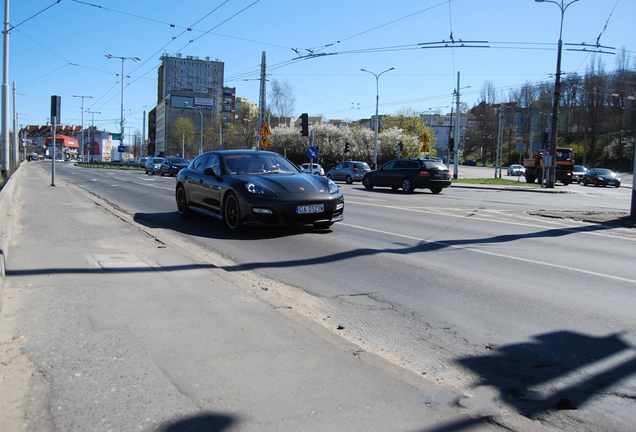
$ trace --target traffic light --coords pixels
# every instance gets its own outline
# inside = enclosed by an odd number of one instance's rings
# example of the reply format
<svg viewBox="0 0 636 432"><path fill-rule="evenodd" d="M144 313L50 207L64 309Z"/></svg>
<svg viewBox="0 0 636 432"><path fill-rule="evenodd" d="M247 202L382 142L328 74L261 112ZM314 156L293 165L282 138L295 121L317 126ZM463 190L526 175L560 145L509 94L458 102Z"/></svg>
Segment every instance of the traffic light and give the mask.
<svg viewBox="0 0 636 432"><path fill-rule="evenodd" d="M449 141L449 147L448 145L449 151L454 151L454 138L450 138Z"/></svg>
<svg viewBox="0 0 636 432"><path fill-rule="evenodd" d="M308 115L307 113L303 113L302 115L301 113L301 135L306 137L309 136L308 125Z"/></svg>
<svg viewBox="0 0 636 432"><path fill-rule="evenodd" d="M345 144L343 153L346 153L350 151L349 147L350 145L347 141Z"/></svg>
<svg viewBox="0 0 636 432"><path fill-rule="evenodd" d="M543 150L547 150L549 147L549 136L548 132L543 132L542 139L542 148Z"/></svg>

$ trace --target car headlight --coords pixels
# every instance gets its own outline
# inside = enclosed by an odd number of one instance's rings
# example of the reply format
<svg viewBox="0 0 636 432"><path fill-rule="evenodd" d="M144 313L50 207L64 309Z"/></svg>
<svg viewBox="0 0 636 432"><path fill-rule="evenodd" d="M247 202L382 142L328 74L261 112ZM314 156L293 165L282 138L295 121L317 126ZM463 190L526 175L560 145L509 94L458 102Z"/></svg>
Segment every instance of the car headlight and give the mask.
<svg viewBox="0 0 636 432"><path fill-rule="evenodd" d="M253 194L261 196L274 196L274 193L268 189L262 186L252 182L250 182L245 184L247 191Z"/></svg>
<svg viewBox="0 0 636 432"><path fill-rule="evenodd" d="M329 190L330 194L334 194L338 192L339 190L338 186L330 179L327 179L328 185Z"/></svg>

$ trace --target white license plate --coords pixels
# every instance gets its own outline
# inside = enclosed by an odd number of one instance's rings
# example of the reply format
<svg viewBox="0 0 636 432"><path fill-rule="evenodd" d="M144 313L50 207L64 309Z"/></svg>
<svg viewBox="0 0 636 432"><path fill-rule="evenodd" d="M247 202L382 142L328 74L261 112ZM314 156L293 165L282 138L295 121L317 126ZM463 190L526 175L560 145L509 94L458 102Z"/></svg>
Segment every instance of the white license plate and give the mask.
<svg viewBox="0 0 636 432"><path fill-rule="evenodd" d="M319 213L324 212L324 206L325 205L322 204L318 205L297 206L297 214L304 214Z"/></svg>

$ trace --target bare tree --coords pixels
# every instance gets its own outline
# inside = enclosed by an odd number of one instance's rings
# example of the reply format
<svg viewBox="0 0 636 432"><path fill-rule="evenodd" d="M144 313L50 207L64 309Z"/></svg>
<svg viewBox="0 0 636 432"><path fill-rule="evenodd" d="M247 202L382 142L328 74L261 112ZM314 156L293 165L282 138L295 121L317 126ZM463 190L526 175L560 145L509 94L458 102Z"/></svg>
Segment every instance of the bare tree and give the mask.
<svg viewBox="0 0 636 432"><path fill-rule="evenodd" d="M293 89L287 81L280 83L278 80L274 79L271 84L271 89L269 97L269 106L273 115L280 117L292 117L295 107L295 97L293 93Z"/></svg>

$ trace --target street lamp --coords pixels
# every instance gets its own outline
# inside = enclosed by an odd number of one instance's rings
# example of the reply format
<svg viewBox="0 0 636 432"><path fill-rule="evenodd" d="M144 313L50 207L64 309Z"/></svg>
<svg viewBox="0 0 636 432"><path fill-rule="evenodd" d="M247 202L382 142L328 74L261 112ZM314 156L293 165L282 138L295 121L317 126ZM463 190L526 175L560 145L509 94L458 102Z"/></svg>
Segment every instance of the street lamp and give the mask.
<svg viewBox="0 0 636 432"><path fill-rule="evenodd" d="M188 107L188 102L184 102L184 108L189 109L197 109L200 115L201 122L200 131L200 148L199 155L203 153L202 149L203 137L203 118L201 109L198 107Z"/></svg>
<svg viewBox="0 0 636 432"><path fill-rule="evenodd" d="M83 160L84 158L85 145L84 122L84 99L87 98L93 98L93 96L71 95L74 97L78 97L82 98L82 141L81 154Z"/></svg>
<svg viewBox="0 0 636 432"><path fill-rule="evenodd" d="M560 31L558 45L558 50L556 72L554 96L551 131L551 138L549 154L551 155L550 173L546 187L554 189L556 181L556 149L557 141L558 119L559 110L560 88L561 63L562 41L562 34L564 15L565 12L568 7L579 0L573 0L566 4L565 5L563 0L558 1L552 0L535 0L535 2L543 2L554 3L560 8L561 12Z"/></svg>
<svg viewBox="0 0 636 432"><path fill-rule="evenodd" d="M377 169L377 152L378 130L378 126L379 120L378 116L379 96L379 78L383 73L396 69L393 67L378 74L365 69L361 69L361 71L369 72L375 76L376 80L376 104L375 127L374 151L373 160L374 168Z"/></svg>
<svg viewBox="0 0 636 432"><path fill-rule="evenodd" d="M125 60L139 61L142 60L138 57L122 57L113 55L109 53L105 57L110 59L113 58L122 59L121 88L121 114L120 127L121 131L120 142L122 146L124 143L124 64Z"/></svg>

